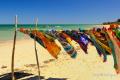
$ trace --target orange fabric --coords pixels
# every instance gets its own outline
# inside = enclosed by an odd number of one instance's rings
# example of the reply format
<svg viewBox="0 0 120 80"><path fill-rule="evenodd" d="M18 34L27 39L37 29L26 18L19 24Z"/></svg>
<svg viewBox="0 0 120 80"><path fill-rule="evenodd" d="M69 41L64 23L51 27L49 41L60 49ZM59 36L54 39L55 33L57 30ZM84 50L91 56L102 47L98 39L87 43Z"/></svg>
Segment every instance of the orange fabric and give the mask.
<svg viewBox="0 0 120 80"><path fill-rule="evenodd" d="M36 34L36 36L40 38L43 42L43 43L50 54L55 58L57 58L57 57L60 52L61 48L53 41L51 41L43 35L44 34L36 30L32 30L32 32L31 30L32 34ZM28 32L30 31L24 28L20 28L19 31L26 34L30 34Z"/></svg>
<svg viewBox="0 0 120 80"><path fill-rule="evenodd" d="M62 32L62 33L66 38L70 37L68 35Z"/></svg>
<svg viewBox="0 0 120 80"><path fill-rule="evenodd" d="M60 52L61 49L55 42L51 41L47 38L40 32L33 30L35 31L32 31L33 34L37 34L35 35L40 38L43 42L46 48L51 55L55 58L57 58L57 56Z"/></svg>
<svg viewBox="0 0 120 80"><path fill-rule="evenodd" d="M118 24L111 24L110 27L111 29L119 27L118 26Z"/></svg>
<svg viewBox="0 0 120 80"><path fill-rule="evenodd" d="M23 33L28 34L29 32L30 31L24 28L20 28L19 31Z"/></svg>
<svg viewBox="0 0 120 80"><path fill-rule="evenodd" d="M70 42L73 40L66 34L67 33L62 32L61 34Z"/></svg>

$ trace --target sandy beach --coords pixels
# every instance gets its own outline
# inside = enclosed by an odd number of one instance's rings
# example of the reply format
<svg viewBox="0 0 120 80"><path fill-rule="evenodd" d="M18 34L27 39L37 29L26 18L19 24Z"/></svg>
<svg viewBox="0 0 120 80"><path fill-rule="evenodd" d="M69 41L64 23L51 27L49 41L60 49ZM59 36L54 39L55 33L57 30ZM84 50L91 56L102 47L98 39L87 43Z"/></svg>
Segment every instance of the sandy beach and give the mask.
<svg viewBox="0 0 120 80"><path fill-rule="evenodd" d="M113 67L113 60L112 56L108 56L108 58L107 62L103 63L101 59L98 55L96 51L95 47L89 44L88 49L88 54L86 54L80 49L81 48L77 49L78 54L76 59L73 59L62 49L58 57L58 59L54 59L48 52L48 51L38 44L37 43L37 47L39 58L41 75L44 79L41 80L118 80L120 79L120 75L117 75L114 68ZM16 46L15 57L15 70L16 72L20 72L22 71L26 73L33 74L34 77L31 78L30 76L20 78L20 79L17 80L22 80L22 79L26 80L29 78L31 79L29 80L38 80L34 78L38 73L37 72L37 68L35 56L34 45L34 40L32 39L25 39L21 40L17 40ZM13 41L7 41L9 42L4 42L0 43L0 75L10 73L11 69L11 57L12 51ZM61 46L59 42L56 43L60 46ZM1 75L0 78L2 77Z"/></svg>

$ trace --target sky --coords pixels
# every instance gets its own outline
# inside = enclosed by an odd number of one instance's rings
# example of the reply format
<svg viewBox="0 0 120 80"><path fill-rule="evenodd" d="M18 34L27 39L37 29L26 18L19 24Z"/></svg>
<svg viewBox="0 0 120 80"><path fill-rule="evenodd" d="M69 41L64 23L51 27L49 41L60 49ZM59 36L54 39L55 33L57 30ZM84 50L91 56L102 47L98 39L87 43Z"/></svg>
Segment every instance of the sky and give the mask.
<svg viewBox="0 0 120 80"><path fill-rule="evenodd" d="M97 24L108 21L114 21L119 18L120 18L120 0L0 0L0 24L13 24L14 22L14 18L17 13L18 17L18 22L21 24L27 24L31 23L31 24L35 22L35 18L38 18L39 20L39 24Z"/></svg>

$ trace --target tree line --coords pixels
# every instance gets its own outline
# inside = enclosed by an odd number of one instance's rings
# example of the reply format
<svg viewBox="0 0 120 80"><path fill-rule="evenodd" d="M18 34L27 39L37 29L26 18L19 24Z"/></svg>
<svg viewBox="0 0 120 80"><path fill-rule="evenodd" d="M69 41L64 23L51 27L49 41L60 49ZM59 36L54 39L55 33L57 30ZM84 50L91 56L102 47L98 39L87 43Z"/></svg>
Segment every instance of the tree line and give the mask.
<svg viewBox="0 0 120 80"><path fill-rule="evenodd" d="M120 19L115 20L117 21L109 22L105 22L103 23L104 25L109 24L120 24Z"/></svg>

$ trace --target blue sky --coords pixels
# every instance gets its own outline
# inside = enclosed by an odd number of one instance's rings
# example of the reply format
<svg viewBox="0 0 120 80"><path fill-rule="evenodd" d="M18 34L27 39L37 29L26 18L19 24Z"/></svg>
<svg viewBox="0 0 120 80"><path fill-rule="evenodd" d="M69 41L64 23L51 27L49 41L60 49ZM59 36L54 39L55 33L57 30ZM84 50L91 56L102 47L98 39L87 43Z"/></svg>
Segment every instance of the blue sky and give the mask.
<svg viewBox="0 0 120 80"><path fill-rule="evenodd" d="M42 24L62 24L68 23L72 24L81 23L85 24L90 23L90 24L95 23L101 23L105 21L114 21L118 18L120 18L120 0L0 0L0 24L5 24L14 23L14 17L17 13L19 19L19 23L25 24L30 23L34 23L34 20L37 16L39 19L39 23Z"/></svg>

